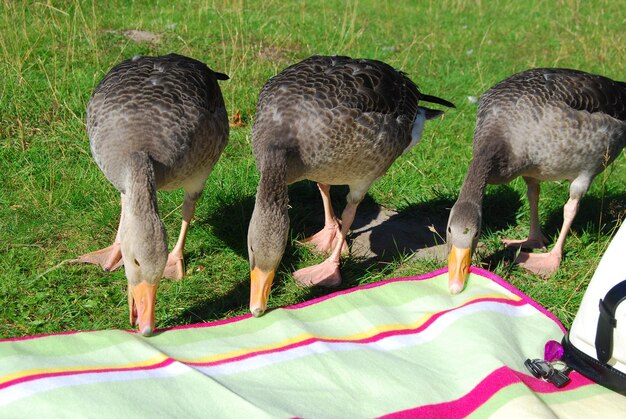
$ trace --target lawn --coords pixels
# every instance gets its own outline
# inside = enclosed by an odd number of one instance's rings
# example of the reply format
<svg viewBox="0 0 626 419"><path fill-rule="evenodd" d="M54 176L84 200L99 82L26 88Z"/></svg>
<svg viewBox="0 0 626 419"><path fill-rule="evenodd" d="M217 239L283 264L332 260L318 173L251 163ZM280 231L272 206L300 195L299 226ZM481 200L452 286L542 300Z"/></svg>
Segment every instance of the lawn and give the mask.
<svg viewBox="0 0 626 419"><path fill-rule="evenodd" d="M477 104L470 101L507 76L531 67L562 67L575 68L621 80L626 79L626 34L622 2L612 0L511 2L507 1L288 1L276 0L254 1L26 1L0 0L0 338L83 329L129 328L124 270L107 273L94 266L63 263L85 252L109 245L114 237L119 217L119 195L103 176L91 157L85 127L85 106L94 87L114 64L138 54L157 55L174 52L199 59L232 79L221 84L230 117L240 111L244 124L231 129L230 142L209 179L187 239L185 280L162 282L156 308L157 327L163 327L222 319L247 312L249 287L246 235L258 177L249 143L257 96L265 81L288 65L314 54L337 54L380 59L407 73L425 93L443 97L457 104L443 118L428 122L421 144L399 158L386 175L371 187L367 200L369 206L393 209L408 217L433 217L445 221L462 183L469 160ZM499 240L504 237L524 237L528 230L528 207L521 178L506 186L489 186L484 208L483 246L474 262L495 272L551 310L566 326L570 326L585 288L626 207L626 164L622 158L597 178L583 202L566 245L560 272L546 280L515 267ZM326 289L302 289L295 284L289 272L321 259L294 243L321 225L307 214L322 208L315 184L305 181L290 188L291 239L271 293L269 308L292 304L330 292ZM382 261L348 258L343 262L344 288L392 277L421 274L446 265L440 260L417 260L407 253ZM568 182L543 183L540 214L543 231L554 241L562 223L562 206L568 198ZM173 247L179 229L182 192L159 193L160 211ZM345 190L339 189L332 199L340 211Z"/></svg>

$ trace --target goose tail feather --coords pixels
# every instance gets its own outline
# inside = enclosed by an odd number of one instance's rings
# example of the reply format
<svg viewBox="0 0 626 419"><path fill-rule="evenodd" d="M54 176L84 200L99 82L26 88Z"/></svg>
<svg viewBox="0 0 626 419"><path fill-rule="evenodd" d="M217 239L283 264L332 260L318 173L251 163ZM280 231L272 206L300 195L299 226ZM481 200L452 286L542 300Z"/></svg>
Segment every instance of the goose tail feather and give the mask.
<svg viewBox="0 0 626 419"><path fill-rule="evenodd" d="M430 95L422 94L420 96L420 101L422 101L439 104L442 105L452 108L456 108L456 107L453 103L446 100L445 99Z"/></svg>

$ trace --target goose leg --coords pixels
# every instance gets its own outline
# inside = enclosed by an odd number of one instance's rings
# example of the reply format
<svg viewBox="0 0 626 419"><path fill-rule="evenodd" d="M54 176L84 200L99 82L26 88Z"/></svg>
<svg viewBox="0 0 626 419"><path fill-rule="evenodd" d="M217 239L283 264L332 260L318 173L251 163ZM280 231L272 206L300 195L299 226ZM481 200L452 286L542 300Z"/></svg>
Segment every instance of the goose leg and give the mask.
<svg viewBox="0 0 626 419"><path fill-rule="evenodd" d="M100 265L106 272L114 271L123 265L120 242L120 231L124 216L125 196L121 193L121 207L120 220L114 242L111 246L79 256L75 261L81 263L88 263Z"/></svg>
<svg viewBox="0 0 626 419"><path fill-rule="evenodd" d="M587 191L592 179L584 177L575 179L570 186L570 197L563 210L563 224L558 238L552 250L547 253L527 253L523 252L519 254L515 261L526 270L542 276L549 276L556 272L560 264L565 241L578 210L580 201L582 197Z"/></svg>
<svg viewBox="0 0 626 419"><path fill-rule="evenodd" d="M527 197L529 202L530 216L530 229L528 238L524 240L520 240L504 239L503 242L507 247L513 247L525 249L541 249L546 250L545 246L548 241L542 233L540 229L538 209L540 190L540 185L538 180L532 178L524 177L524 179L527 185Z"/></svg>
<svg viewBox="0 0 626 419"><path fill-rule="evenodd" d="M171 279L182 279L184 275L184 262L183 258L184 254L184 248L189 225L194 215L197 201L199 198L201 193L189 193L185 192L185 197L182 210L182 224L177 242L173 249L169 254L166 266L164 270L163 277Z"/></svg>
<svg viewBox="0 0 626 419"><path fill-rule="evenodd" d="M549 276L556 272L561 262L563 249L567 235L577 212L579 201L578 199L570 199L564 207L564 221L558 238L556 243L551 251L546 253L533 253L521 252L518 256L515 261L517 263L525 269L538 275L545 276Z"/></svg>
<svg viewBox="0 0 626 419"><path fill-rule="evenodd" d="M351 190L347 197L348 202L342 214L342 219L340 235L335 242L333 250L331 254L325 261L320 264L298 270L293 274L297 282L304 286L310 286L319 285L329 287L338 286L341 282L341 276L339 268L342 250L346 242L346 238L355 217L357 207L362 200L368 188L363 191L359 191L355 192Z"/></svg>
<svg viewBox="0 0 626 419"><path fill-rule="evenodd" d="M314 235L304 240L304 243L309 243L315 245L316 250L322 253L327 253L333 249L337 239L341 234L341 225L334 213L330 197L330 185L318 183L317 185L321 195L324 207L325 221L324 228ZM342 252L347 252L347 244L345 241L342 245Z"/></svg>

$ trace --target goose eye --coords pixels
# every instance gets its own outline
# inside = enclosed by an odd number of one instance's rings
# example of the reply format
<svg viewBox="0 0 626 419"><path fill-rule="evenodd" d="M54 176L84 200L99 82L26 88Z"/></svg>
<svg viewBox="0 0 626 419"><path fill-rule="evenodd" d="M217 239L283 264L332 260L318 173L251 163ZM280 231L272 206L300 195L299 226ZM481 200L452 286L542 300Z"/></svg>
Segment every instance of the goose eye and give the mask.
<svg viewBox="0 0 626 419"><path fill-rule="evenodd" d="M136 266L139 267L141 266L138 260L136 259L133 260L133 261Z"/></svg>
<svg viewBox="0 0 626 419"><path fill-rule="evenodd" d="M451 233L451 227L448 227L447 231L450 235Z"/></svg>

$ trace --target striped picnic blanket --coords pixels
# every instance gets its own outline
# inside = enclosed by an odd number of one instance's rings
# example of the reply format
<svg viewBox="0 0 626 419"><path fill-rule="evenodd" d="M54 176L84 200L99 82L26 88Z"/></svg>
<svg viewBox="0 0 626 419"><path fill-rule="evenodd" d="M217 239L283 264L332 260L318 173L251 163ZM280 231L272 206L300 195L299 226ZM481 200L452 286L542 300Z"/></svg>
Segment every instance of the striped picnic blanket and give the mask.
<svg viewBox="0 0 626 419"><path fill-rule="evenodd" d="M22 418L42 416L47 417L248 417L442 417L487 416L610 417L626 412L626 398L595 384L575 372L570 374L572 381L561 390L530 375L523 365L525 358L541 358L546 341L560 339L565 330L549 312L492 273L473 267L467 289L459 295L448 294L446 268L421 276L383 281L336 293L287 308L272 310L259 319L246 316L210 323L172 328L147 339L130 331L115 330L65 333L0 341L0 416Z"/></svg>

